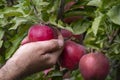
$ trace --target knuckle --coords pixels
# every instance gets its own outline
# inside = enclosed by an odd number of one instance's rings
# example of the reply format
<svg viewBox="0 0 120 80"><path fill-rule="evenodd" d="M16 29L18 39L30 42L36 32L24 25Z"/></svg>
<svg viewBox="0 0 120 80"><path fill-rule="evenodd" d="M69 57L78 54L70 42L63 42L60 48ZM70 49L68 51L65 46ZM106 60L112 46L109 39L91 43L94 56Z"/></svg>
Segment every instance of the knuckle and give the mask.
<svg viewBox="0 0 120 80"><path fill-rule="evenodd" d="M52 41L51 45L53 46L51 47L57 47L58 46L58 42L56 41Z"/></svg>

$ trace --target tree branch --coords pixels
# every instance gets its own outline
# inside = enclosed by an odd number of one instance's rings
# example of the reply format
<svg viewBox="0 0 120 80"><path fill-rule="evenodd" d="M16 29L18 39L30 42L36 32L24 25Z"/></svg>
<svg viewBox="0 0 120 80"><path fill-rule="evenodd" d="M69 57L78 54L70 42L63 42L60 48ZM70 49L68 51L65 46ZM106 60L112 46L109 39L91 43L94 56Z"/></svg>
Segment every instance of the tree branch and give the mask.
<svg viewBox="0 0 120 80"><path fill-rule="evenodd" d="M120 29L117 29L114 31L113 32L109 37L107 33L108 39L109 46L110 45L112 45L114 41L114 40L118 34L119 32L120 34ZM103 50L109 50L109 47L104 47Z"/></svg>
<svg viewBox="0 0 120 80"><path fill-rule="evenodd" d="M32 0L30 0L31 3L33 7L35 15L38 16L38 11L35 5L34 5Z"/></svg>
<svg viewBox="0 0 120 80"><path fill-rule="evenodd" d="M109 39L109 44L112 44L116 36L120 30L120 29L117 29L114 31L113 32Z"/></svg>
<svg viewBox="0 0 120 80"><path fill-rule="evenodd" d="M61 0L60 5L58 11L57 18L56 22L58 22L59 19L63 20L64 9L65 1L66 0Z"/></svg>
<svg viewBox="0 0 120 80"><path fill-rule="evenodd" d="M5 0L7 1L7 5L10 6L14 5L14 0Z"/></svg>

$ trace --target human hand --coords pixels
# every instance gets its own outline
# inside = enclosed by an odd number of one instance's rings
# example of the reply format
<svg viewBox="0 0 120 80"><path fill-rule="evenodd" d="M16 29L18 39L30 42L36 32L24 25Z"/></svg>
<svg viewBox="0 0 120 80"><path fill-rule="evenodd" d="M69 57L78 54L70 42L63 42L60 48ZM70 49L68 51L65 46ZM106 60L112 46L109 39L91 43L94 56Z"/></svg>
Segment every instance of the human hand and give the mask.
<svg viewBox="0 0 120 80"><path fill-rule="evenodd" d="M27 36L23 41L23 42L27 44L25 44L20 46L19 48L11 58L12 59L9 59L5 66L2 69L7 71L7 69L13 79L17 79L24 76L37 72L44 70L51 67L55 64L56 64L57 61L62 51L64 43L64 40L61 34L58 31L58 39L54 39L46 41L42 41L34 42L27 43L25 42L28 42L29 42Z"/></svg>

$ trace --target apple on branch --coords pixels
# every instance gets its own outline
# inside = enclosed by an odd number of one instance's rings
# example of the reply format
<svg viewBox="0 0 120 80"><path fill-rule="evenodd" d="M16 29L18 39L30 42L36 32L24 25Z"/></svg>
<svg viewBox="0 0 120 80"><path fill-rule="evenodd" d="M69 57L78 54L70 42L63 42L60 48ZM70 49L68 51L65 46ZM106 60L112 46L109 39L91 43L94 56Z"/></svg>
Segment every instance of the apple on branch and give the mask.
<svg viewBox="0 0 120 80"><path fill-rule="evenodd" d="M105 80L105 79L107 76L109 72L110 66L109 65L109 61L107 57L102 53L98 52L94 53L91 53L84 55L81 59L79 63L79 68L82 75L84 79L85 80Z"/></svg>

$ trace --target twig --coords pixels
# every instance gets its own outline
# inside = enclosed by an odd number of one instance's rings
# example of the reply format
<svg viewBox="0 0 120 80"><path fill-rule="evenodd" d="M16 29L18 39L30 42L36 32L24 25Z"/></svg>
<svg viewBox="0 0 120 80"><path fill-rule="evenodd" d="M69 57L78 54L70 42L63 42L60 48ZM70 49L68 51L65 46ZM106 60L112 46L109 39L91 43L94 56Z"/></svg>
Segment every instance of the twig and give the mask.
<svg viewBox="0 0 120 80"><path fill-rule="evenodd" d="M117 29L114 31L113 32L111 35L111 36L106 35L108 36L109 45L112 45L114 41L114 40L119 32L120 32L120 29ZM103 50L109 50L110 47L104 47Z"/></svg>
<svg viewBox="0 0 120 80"><path fill-rule="evenodd" d="M109 44L112 44L116 36L120 30L120 29L118 29L114 31L113 32L109 39Z"/></svg>
<svg viewBox="0 0 120 80"><path fill-rule="evenodd" d="M60 18L62 20L63 19L63 15L64 11L65 0L61 0L60 5L58 10L57 19L56 21L57 23Z"/></svg>
<svg viewBox="0 0 120 80"><path fill-rule="evenodd" d="M7 5L10 6L14 5L14 1L12 0L5 0L7 1Z"/></svg>
<svg viewBox="0 0 120 80"><path fill-rule="evenodd" d="M32 0L30 0L31 3L34 9L34 12L37 17L38 15L38 11L35 5L34 5Z"/></svg>

